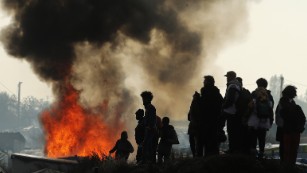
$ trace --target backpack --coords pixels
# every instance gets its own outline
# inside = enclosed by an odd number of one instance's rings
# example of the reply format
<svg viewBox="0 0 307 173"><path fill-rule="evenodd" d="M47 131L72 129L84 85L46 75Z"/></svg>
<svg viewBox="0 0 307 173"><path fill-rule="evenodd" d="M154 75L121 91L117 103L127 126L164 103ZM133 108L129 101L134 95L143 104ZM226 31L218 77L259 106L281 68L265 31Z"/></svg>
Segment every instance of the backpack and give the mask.
<svg viewBox="0 0 307 173"><path fill-rule="evenodd" d="M170 128L169 130L170 130L168 135L169 135L167 139L167 143L168 142L172 144L179 144L179 142L177 134L174 128Z"/></svg>
<svg viewBox="0 0 307 173"><path fill-rule="evenodd" d="M259 101L261 100L256 99L255 105L256 104L257 117L260 119L264 119L271 118L272 114L273 116L273 111L269 100Z"/></svg>
<svg viewBox="0 0 307 173"><path fill-rule="evenodd" d="M252 100L252 96L250 92L247 89L243 88L241 89L243 90L239 91L239 95L237 99L235 104L237 112L238 113L244 117L248 110L248 105L251 101Z"/></svg>
<svg viewBox="0 0 307 173"><path fill-rule="evenodd" d="M305 129L304 125L305 127L306 118L304 113L302 109L299 105L295 105L295 109L293 115L293 117L294 115L297 121L297 123L296 127L298 132L302 133Z"/></svg>

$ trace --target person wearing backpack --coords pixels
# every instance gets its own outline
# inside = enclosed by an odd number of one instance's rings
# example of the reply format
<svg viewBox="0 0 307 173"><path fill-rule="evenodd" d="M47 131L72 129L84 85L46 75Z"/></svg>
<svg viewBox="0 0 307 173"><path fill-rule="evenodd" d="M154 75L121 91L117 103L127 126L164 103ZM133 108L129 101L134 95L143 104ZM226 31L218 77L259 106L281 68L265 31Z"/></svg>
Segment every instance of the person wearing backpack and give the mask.
<svg viewBox="0 0 307 173"><path fill-rule="evenodd" d="M241 148L241 137L243 132L242 128L243 124L240 117L237 113L236 103L239 97L241 89L241 85L237 79L235 78L237 77L235 72L233 71L229 71L225 76L227 79L227 87L224 98L222 108L222 113L220 117L219 124L219 131L223 130L226 121L228 140L229 144L229 148L228 152L231 153L240 153L242 149Z"/></svg>
<svg viewBox="0 0 307 173"><path fill-rule="evenodd" d="M175 144L179 144L177 134L173 126L169 124L170 119L167 117L163 117L162 120L162 127L160 131L160 141L158 145L158 163L161 164L166 162L169 160L171 153L172 145Z"/></svg>
<svg viewBox="0 0 307 173"><path fill-rule="evenodd" d="M259 147L259 151L257 157L262 160L264 153L266 135L267 131L271 128L273 121L273 109L272 105L273 105L272 101L270 100L267 92L265 88L259 87L253 92L254 94L252 110L253 110L248 120L248 124L250 136L250 146L252 153L257 153L256 147L258 142Z"/></svg>
<svg viewBox="0 0 307 173"><path fill-rule="evenodd" d="M297 105L293 99L297 96L296 87L289 84L282 92L282 96L278 104L276 112L278 117L282 119L283 121L281 128L282 128L282 132L279 136L280 144L280 156L282 162L287 164L294 165L296 162L297 154L299 146L300 140L300 134L305 130L304 125L305 127L306 118L304 113L299 105Z"/></svg>

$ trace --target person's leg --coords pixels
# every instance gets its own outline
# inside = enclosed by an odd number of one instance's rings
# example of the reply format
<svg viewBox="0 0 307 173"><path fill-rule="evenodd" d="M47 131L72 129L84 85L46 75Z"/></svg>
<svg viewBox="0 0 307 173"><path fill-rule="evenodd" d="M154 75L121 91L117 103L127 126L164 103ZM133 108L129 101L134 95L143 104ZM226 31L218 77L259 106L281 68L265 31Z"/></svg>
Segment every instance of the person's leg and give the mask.
<svg viewBox="0 0 307 173"><path fill-rule="evenodd" d="M300 140L300 133L295 133L295 135L294 133L291 141L292 141L291 145L292 143L291 148L291 153L290 157L292 165L293 164L297 163L296 162L298 152Z"/></svg>
<svg viewBox="0 0 307 173"><path fill-rule="evenodd" d="M229 153L230 153L234 152L235 146L234 141L235 143L234 138L234 127L235 129L233 121L231 117L227 117L227 123L226 121L227 127L228 143L229 149Z"/></svg>
<svg viewBox="0 0 307 173"><path fill-rule="evenodd" d="M285 163L291 164L295 164L296 162L297 154L299 146L300 139L300 135L299 133L296 133L292 134L284 134L284 149L283 154L284 152L284 157L283 159Z"/></svg>
<svg viewBox="0 0 307 173"><path fill-rule="evenodd" d="M251 154L254 156L256 156L257 151L256 146L257 148L257 137L256 130L254 128L250 128L249 131L249 136L250 134L249 139L249 147L251 151Z"/></svg>
<svg viewBox="0 0 307 173"><path fill-rule="evenodd" d="M137 163L141 162L142 158L143 147L140 145L139 144L137 150L136 159Z"/></svg>
<svg viewBox="0 0 307 173"><path fill-rule="evenodd" d="M276 140L279 141L279 153L280 161L283 162L284 160L284 156L283 158L284 154L284 144L283 139L284 141L283 137L284 133L283 135L283 128L281 127L277 127L276 136Z"/></svg>
<svg viewBox="0 0 307 173"><path fill-rule="evenodd" d="M247 139L246 138L246 128L245 130L240 116L239 115L235 115L235 121L236 127L235 125L236 129L235 134L236 148L236 152L237 152L241 154L245 154L246 152L244 147L244 143L245 143Z"/></svg>
<svg viewBox="0 0 307 173"><path fill-rule="evenodd" d="M172 148L172 145L169 145L167 149L167 151L164 155L164 163L168 162L170 159L171 152Z"/></svg>
<svg viewBox="0 0 307 173"><path fill-rule="evenodd" d="M194 159L196 151L195 146L196 145L195 142L195 135L191 134L189 136L190 148Z"/></svg>
<svg viewBox="0 0 307 173"><path fill-rule="evenodd" d="M158 144L159 140L158 134L156 133L154 133L153 139L153 143L152 148L153 146L152 151L152 156L151 156L153 164L154 163L156 163L157 151Z"/></svg>
<svg viewBox="0 0 307 173"><path fill-rule="evenodd" d="M242 126L241 122L240 117L239 117L235 115L229 115L227 119L227 127L229 143L229 149L230 153L237 153L241 151L243 149L239 148L242 146L240 145L242 138L241 140L242 132Z"/></svg>
<svg viewBox="0 0 307 173"><path fill-rule="evenodd" d="M203 138L203 154L204 152L203 156L205 157L209 155L208 154L210 153L210 145L209 147L210 143L209 139L208 134L205 134Z"/></svg>
<svg viewBox="0 0 307 173"><path fill-rule="evenodd" d="M289 164L291 161L291 143L292 141L291 134L284 134L283 137L283 143L284 145L283 150L284 148L283 153L283 159L284 163L285 163Z"/></svg>
<svg viewBox="0 0 307 173"><path fill-rule="evenodd" d="M266 135L267 131L264 129L259 129L258 131L257 129L257 133L259 144L259 151L258 158L261 159L262 159L264 154L265 144Z"/></svg>
<svg viewBox="0 0 307 173"><path fill-rule="evenodd" d="M153 134L151 133L147 133L147 134L144 141L143 152L143 160L145 163L148 162L152 162L153 158L152 160L153 150Z"/></svg>
<svg viewBox="0 0 307 173"><path fill-rule="evenodd" d="M242 124L242 138L241 142L242 141L241 143L242 153L245 154L249 155L250 153L250 146L249 135L248 126L243 126Z"/></svg>
<svg viewBox="0 0 307 173"><path fill-rule="evenodd" d="M196 156L198 157L202 157L204 153L203 149L204 151L204 145L203 136L201 135L197 135L195 139L197 140L195 140L196 142Z"/></svg>
<svg viewBox="0 0 307 173"><path fill-rule="evenodd" d="M163 154L159 152L158 153L158 164L162 164L163 162Z"/></svg>
<svg viewBox="0 0 307 173"><path fill-rule="evenodd" d="M284 160L284 141L282 140L280 140L279 149L279 153L280 161L283 162Z"/></svg>
<svg viewBox="0 0 307 173"><path fill-rule="evenodd" d="M211 139L210 139L208 151L208 155L219 155L219 145L216 134L214 137L213 135Z"/></svg>
<svg viewBox="0 0 307 173"><path fill-rule="evenodd" d="M219 154L219 150L218 143L214 141L207 141L204 148L206 149L204 149L205 151L205 155L204 155L205 157L214 155L218 155Z"/></svg>

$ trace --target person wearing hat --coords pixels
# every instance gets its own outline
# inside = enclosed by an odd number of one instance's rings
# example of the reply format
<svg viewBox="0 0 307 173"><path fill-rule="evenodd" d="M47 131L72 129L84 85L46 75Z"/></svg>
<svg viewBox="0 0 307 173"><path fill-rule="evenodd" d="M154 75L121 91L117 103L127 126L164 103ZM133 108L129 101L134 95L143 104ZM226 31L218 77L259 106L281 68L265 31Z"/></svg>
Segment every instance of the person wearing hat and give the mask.
<svg viewBox="0 0 307 173"><path fill-rule="evenodd" d="M229 153L237 153L241 151L241 147L240 140L242 135L241 135L243 127L243 122L242 124L241 119L237 112L237 110L236 103L239 97L241 89L241 85L239 81L235 78L237 77L235 72L233 71L228 71L226 75L225 76L227 79L227 88L225 93L224 100L222 108L221 124L221 128L224 128L225 124L225 120L226 121L228 137L229 147Z"/></svg>

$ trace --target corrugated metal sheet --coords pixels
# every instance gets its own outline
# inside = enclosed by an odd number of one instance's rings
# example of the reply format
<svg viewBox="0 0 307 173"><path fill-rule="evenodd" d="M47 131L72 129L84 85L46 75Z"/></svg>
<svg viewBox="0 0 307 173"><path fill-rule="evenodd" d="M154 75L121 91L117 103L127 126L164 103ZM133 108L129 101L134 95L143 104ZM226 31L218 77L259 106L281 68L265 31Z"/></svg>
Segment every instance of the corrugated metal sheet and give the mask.
<svg viewBox="0 0 307 173"><path fill-rule="evenodd" d="M35 173L63 173L65 172L61 172L59 171L46 168L38 171L32 172Z"/></svg>
<svg viewBox="0 0 307 173"><path fill-rule="evenodd" d="M13 154L11 155L12 163L12 173L31 173L39 171L48 171L52 173L54 173L69 172L76 169L78 167L79 163L75 160L57 159L49 158L34 156L23 154ZM54 171L58 171L59 172L54 172Z"/></svg>

